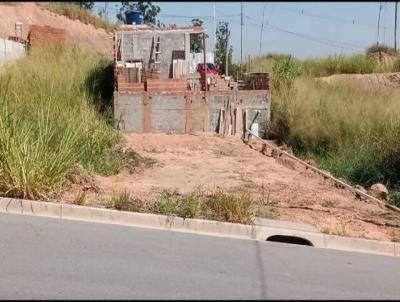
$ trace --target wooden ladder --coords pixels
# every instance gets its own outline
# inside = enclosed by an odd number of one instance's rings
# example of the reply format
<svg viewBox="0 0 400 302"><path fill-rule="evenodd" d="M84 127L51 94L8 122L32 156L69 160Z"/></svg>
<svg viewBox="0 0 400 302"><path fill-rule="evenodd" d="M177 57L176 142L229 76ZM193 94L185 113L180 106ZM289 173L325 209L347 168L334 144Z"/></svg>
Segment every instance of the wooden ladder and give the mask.
<svg viewBox="0 0 400 302"><path fill-rule="evenodd" d="M161 44L161 40L159 35L155 35L157 36L153 36L154 57L154 64L155 70L158 74L159 73L161 72L160 67L161 62L160 59L161 50L160 46Z"/></svg>

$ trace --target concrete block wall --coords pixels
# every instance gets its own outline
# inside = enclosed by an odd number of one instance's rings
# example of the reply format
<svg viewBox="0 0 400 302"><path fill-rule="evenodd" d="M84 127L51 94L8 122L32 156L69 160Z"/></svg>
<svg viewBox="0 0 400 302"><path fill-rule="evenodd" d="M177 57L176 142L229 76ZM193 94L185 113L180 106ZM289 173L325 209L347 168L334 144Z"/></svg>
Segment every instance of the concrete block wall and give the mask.
<svg viewBox="0 0 400 302"><path fill-rule="evenodd" d="M160 67L160 78L169 78L172 72L171 66L172 62L172 55L173 51L181 51L188 52L187 48L190 43L185 41L189 38L188 33L177 31L169 31L155 30L153 31L121 32L117 33L117 37L121 37L123 34L123 40L121 54L122 52L124 60L143 58L146 69L149 67L149 62L151 53L153 38L154 37L160 36L160 48L161 54L158 56L161 62Z"/></svg>
<svg viewBox="0 0 400 302"><path fill-rule="evenodd" d="M0 38L0 65L1 65L19 58L25 55L25 47L23 44L16 42Z"/></svg>
<svg viewBox="0 0 400 302"><path fill-rule="evenodd" d="M268 91L259 91L246 91L219 93L189 92L163 93L139 92L135 93L117 92L114 93L114 115L119 129L125 132L136 132L141 133L145 132L166 133L170 132L177 133L206 132L213 132L217 131L220 115L220 110L229 99L233 107L239 107L243 110L248 110L247 123L250 124L258 110L259 114L255 122L259 124L259 136L264 137L268 128L270 119L270 109L271 99Z"/></svg>

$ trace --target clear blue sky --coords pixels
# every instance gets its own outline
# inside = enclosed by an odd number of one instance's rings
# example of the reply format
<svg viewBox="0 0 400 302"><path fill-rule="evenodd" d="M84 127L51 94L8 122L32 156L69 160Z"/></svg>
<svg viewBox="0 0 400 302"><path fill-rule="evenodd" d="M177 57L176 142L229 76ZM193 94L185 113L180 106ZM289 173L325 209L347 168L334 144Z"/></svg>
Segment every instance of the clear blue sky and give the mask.
<svg viewBox="0 0 400 302"><path fill-rule="evenodd" d="M315 57L335 54L360 52L377 41L378 17L380 2L244 2L243 7L244 16L243 37L243 58L260 54L260 47L261 27L263 16L263 10L265 5L264 29L263 33L261 53L290 53L300 58ZM231 33L231 43L234 49L233 55L235 60L240 59L240 22L241 2L211 2L152 2L160 6L161 10L159 17L160 22L167 24L185 25L190 24L192 18L197 17L205 22L204 26L210 35L209 46L213 46L213 4L215 4L217 21L229 21ZM381 2L383 6L381 13L379 42L394 46L394 2ZM110 20L116 20L115 16L120 2L108 2L108 15ZM95 6L95 11L104 7L104 2L98 2ZM400 41L398 37L398 46Z"/></svg>

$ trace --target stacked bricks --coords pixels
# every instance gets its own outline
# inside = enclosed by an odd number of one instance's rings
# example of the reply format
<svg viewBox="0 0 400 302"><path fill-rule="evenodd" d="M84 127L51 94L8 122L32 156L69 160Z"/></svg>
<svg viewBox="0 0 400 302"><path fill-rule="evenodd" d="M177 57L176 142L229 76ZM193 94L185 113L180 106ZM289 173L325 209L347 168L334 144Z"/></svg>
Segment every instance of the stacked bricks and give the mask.
<svg viewBox="0 0 400 302"><path fill-rule="evenodd" d="M65 44L67 41L67 33L65 29L60 28L56 28L49 26L30 25L28 32L28 39L30 47L52 44Z"/></svg>
<svg viewBox="0 0 400 302"><path fill-rule="evenodd" d="M131 92L144 91L145 89L144 83L132 83L128 82L125 76L125 74L121 68L116 68L116 77L117 87L118 91L129 92Z"/></svg>
<svg viewBox="0 0 400 302"><path fill-rule="evenodd" d="M147 79L147 81L146 90L152 92L160 92L164 91L169 92L177 92L186 91L187 89L187 81L186 77L182 77L179 79Z"/></svg>

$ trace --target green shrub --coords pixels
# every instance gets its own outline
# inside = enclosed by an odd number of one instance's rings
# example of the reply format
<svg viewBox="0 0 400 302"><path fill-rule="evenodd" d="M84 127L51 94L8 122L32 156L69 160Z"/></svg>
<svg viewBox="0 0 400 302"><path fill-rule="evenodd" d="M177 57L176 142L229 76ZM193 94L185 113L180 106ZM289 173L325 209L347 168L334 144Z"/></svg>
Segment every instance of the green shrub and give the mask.
<svg viewBox="0 0 400 302"><path fill-rule="evenodd" d="M176 215L178 211L181 201L181 195L176 192L172 192L167 190L164 190L160 195L156 201L153 206L152 211L158 214L170 216Z"/></svg>
<svg viewBox="0 0 400 302"><path fill-rule="evenodd" d="M294 79L300 75L301 71L300 67L295 59L290 56L283 56L275 59L272 67L272 81L273 89L280 90L285 89L289 90L292 87Z"/></svg>
<svg viewBox="0 0 400 302"><path fill-rule="evenodd" d="M390 199L391 203L393 203L395 206L400 207L400 192L398 191L391 191L389 195L390 195Z"/></svg>

